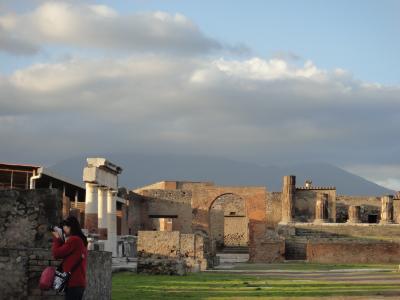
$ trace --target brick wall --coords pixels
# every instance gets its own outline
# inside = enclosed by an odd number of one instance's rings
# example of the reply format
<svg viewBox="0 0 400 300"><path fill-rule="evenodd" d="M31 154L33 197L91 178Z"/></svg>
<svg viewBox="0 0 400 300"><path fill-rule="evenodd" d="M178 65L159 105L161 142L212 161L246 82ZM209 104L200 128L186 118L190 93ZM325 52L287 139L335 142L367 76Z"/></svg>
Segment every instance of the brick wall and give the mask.
<svg viewBox="0 0 400 300"><path fill-rule="evenodd" d="M307 246L307 258L309 262L320 263L400 263L400 244L398 243L371 241L366 241L362 242L358 240L356 241L349 240L349 241L340 240L334 241L326 241L321 240L317 241L308 241Z"/></svg>
<svg viewBox="0 0 400 300"><path fill-rule="evenodd" d="M389 224L385 225L375 224L354 224L332 223L321 224L303 223L297 223L290 226L279 226L279 230L282 230L284 228L293 228L297 231L300 229L306 230L302 232L305 232L311 238L317 238L328 234L340 237L355 237L375 239L395 239L400 241L400 224Z"/></svg>

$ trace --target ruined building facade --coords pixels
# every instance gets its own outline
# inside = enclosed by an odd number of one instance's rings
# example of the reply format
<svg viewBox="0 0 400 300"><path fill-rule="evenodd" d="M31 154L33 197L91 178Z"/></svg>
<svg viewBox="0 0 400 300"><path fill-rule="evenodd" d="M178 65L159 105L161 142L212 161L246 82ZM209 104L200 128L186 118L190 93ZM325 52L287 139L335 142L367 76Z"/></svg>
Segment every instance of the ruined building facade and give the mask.
<svg viewBox="0 0 400 300"><path fill-rule="evenodd" d="M163 181L131 191L126 197L126 203L122 206L121 217L121 233L133 235L142 230L165 231L178 231L182 233L193 233L203 236L207 242L207 251L211 257L227 248L242 249L249 252L249 260L255 262L277 262L289 259L298 259L319 262L400 262L400 200L395 196L387 195L380 197L350 196L337 195L335 187L316 187L309 180L302 186L296 185L296 176L284 176L281 192L269 192L266 187L238 186L219 186L209 182Z"/></svg>
<svg viewBox="0 0 400 300"><path fill-rule="evenodd" d="M166 256L158 240L166 240L171 248L168 252L178 257L184 257L193 265L204 268L204 260L210 267L217 262L217 253L229 249L233 251L248 252L250 262L277 262L285 260L306 260L314 262L348 263L367 262L400 262L400 195L366 196L354 196L338 195L335 187L317 187L308 181L303 185L296 184L296 176L285 176L282 181L282 191L273 193L263 186L219 186L211 182L163 181L122 193L118 183L118 175L123 169L103 158L88 158L83 175L86 188L35 166L0 164L0 182L4 189L56 188L62 196L62 217L72 213L77 217L90 235L96 237L106 250L112 252L114 256L121 255L122 244L137 239L137 250L146 257L154 253L157 257ZM153 230L157 233L143 233Z"/></svg>

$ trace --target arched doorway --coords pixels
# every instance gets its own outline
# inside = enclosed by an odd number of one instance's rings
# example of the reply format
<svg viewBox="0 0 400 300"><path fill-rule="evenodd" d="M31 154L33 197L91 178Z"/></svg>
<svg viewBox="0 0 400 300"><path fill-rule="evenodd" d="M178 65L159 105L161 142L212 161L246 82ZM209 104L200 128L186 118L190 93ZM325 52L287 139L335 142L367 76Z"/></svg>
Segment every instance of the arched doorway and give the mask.
<svg viewBox="0 0 400 300"><path fill-rule="evenodd" d="M246 208L245 201L239 196L231 193L227 193L219 196L214 200L210 207L209 214L209 221L210 237L214 242L217 248L217 250L226 247L247 247L249 239L248 226L248 218L246 212Z"/></svg>

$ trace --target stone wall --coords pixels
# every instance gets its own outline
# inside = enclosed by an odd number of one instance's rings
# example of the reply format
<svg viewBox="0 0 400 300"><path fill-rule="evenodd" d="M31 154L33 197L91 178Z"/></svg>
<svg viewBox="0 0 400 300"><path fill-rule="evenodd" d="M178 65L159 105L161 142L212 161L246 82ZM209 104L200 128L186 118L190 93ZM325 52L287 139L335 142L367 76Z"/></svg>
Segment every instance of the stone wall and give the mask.
<svg viewBox="0 0 400 300"><path fill-rule="evenodd" d="M307 246L307 261L315 263L400 263L400 245L399 243L371 241L347 240L328 241L320 240L318 241L308 241Z"/></svg>
<svg viewBox="0 0 400 300"><path fill-rule="evenodd" d="M234 194L228 194L230 193L219 196L213 203L210 209L210 232L211 238L219 248L223 246L248 246L248 219L246 213L245 201L240 197Z"/></svg>
<svg viewBox="0 0 400 300"><path fill-rule="evenodd" d="M249 246L249 250L250 260L254 253L255 254L257 241L265 239L266 223L266 191L265 187L211 186L207 187L197 187L192 190L192 196L193 218L192 226L193 232L201 232L209 237L212 230L210 226L210 209L215 201L220 197L226 194L233 194L244 200L246 211L246 216L248 220Z"/></svg>
<svg viewBox="0 0 400 300"><path fill-rule="evenodd" d="M127 196L127 204L122 205L121 230L121 235L137 235L139 230L144 230L145 223L143 223L146 218L142 218L147 211L145 211L144 202L144 197L136 193L130 192Z"/></svg>
<svg viewBox="0 0 400 300"><path fill-rule="evenodd" d="M319 193L323 193L328 194L328 214L330 222L335 222L336 218L336 190L327 188L327 189L320 188L316 189L308 188L297 188L295 193L294 214L294 220L298 222L310 222L314 221L315 217L315 211L317 195Z"/></svg>
<svg viewBox="0 0 400 300"><path fill-rule="evenodd" d="M139 231L138 235L137 246L137 253L138 257L142 258L147 257L157 257L161 258L166 257L177 257L180 253L180 233L177 231L170 232L162 231Z"/></svg>
<svg viewBox="0 0 400 300"><path fill-rule="evenodd" d="M55 189L37 190L0 190L0 248L39 247L47 248L51 246L48 240L52 237L47 229L49 224L58 225L62 219L62 196L61 192Z"/></svg>
<svg viewBox="0 0 400 300"><path fill-rule="evenodd" d="M172 217L173 219L173 230L179 231L183 233L192 233L192 211L191 198L192 196L191 191L183 190L143 190L142 193L143 200L142 221L144 229L157 229L153 227L153 223L150 217L154 218L161 217L159 218Z"/></svg>
<svg viewBox="0 0 400 300"><path fill-rule="evenodd" d="M191 272L196 272L207 269L207 260L205 255L204 242L202 236L191 234L181 234L176 231L171 232L163 231L139 231L138 236L137 248L138 258L138 273L182 275Z"/></svg>
<svg viewBox="0 0 400 300"><path fill-rule="evenodd" d="M48 266L58 266L62 261L53 259L49 249L33 248L0 248L0 289L3 299L64 299L63 295L58 295L53 291L41 291L38 286L41 273ZM89 251L87 273L87 286L84 299L88 300L101 299L111 299L111 253L105 252Z"/></svg>
<svg viewBox="0 0 400 300"><path fill-rule="evenodd" d="M279 239L271 240L265 239L257 243L257 248L254 252L252 258L251 256L251 261L254 262L275 263L282 262L285 260L285 239Z"/></svg>
<svg viewBox="0 0 400 300"><path fill-rule="evenodd" d="M363 196L356 196L338 195L337 198L337 222L343 223L348 220L348 212L349 206L353 205L356 206L360 206L360 218L362 223L369 223L369 215L376 215L377 223L380 221L381 201L380 197L376 197L372 196L373 197Z"/></svg>
<svg viewBox="0 0 400 300"><path fill-rule="evenodd" d="M45 267L58 265L61 261L52 259L50 250L51 242L51 235L48 231L48 224L58 225L62 219L62 195L58 190L52 189L36 190L6 190L0 191L0 290L5 299L64 299L51 291L43 292L38 289L38 283L41 273ZM111 252L97 252L89 251L87 275L88 281L88 289L84 299L111 299Z"/></svg>
<svg viewBox="0 0 400 300"><path fill-rule="evenodd" d="M275 228L281 220L282 210L282 193L280 192L271 192L267 194L266 205L266 224L268 228Z"/></svg>

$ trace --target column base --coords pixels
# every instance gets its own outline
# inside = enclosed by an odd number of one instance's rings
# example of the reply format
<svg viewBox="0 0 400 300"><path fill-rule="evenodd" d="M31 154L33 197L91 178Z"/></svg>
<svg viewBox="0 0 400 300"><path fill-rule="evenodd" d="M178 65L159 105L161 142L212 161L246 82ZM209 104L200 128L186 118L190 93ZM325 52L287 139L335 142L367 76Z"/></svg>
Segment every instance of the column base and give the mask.
<svg viewBox="0 0 400 300"><path fill-rule="evenodd" d="M107 240L108 238L108 229L106 228L98 228L99 240Z"/></svg>
<svg viewBox="0 0 400 300"><path fill-rule="evenodd" d="M347 221L346 224L359 224L363 222L360 221Z"/></svg>
<svg viewBox="0 0 400 300"><path fill-rule="evenodd" d="M329 223L329 220L325 219L317 219L312 222L315 224L320 224Z"/></svg>
<svg viewBox="0 0 400 300"><path fill-rule="evenodd" d="M85 227L88 231L89 234L97 234L98 232L98 214L96 213L85 213Z"/></svg>
<svg viewBox="0 0 400 300"><path fill-rule="evenodd" d="M381 225L394 224L394 221L390 221L392 220L388 221L380 221L379 224Z"/></svg>

